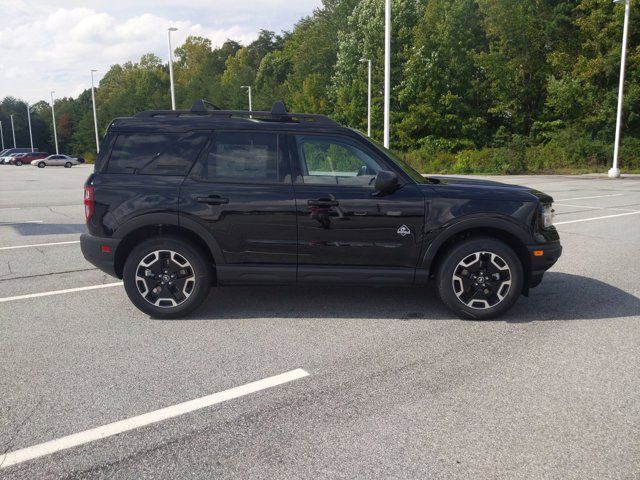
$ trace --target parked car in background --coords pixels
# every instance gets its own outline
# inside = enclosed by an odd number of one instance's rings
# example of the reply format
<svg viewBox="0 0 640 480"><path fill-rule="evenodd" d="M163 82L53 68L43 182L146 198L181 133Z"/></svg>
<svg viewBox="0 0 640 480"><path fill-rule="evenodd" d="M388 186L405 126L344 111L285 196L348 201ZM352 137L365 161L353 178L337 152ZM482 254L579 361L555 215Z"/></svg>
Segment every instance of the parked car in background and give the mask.
<svg viewBox="0 0 640 480"><path fill-rule="evenodd" d="M25 153L15 155L14 157L9 160L10 165L20 166L25 164L29 164L35 160L44 159L50 155L46 152L31 152Z"/></svg>
<svg viewBox="0 0 640 480"><path fill-rule="evenodd" d="M31 153L33 149L29 148L13 148L9 149L5 149L4 151L0 152L0 164L8 164L10 159L13 154L24 153Z"/></svg>
<svg viewBox="0 0 640 480"><path fill-rule="evenodd" d="M57 155L51 155L45 158L34 160L31 163L31 165L41 168L48 166L63 166L68 169L74 165L78 165L79 163L75 157L71 157L66 155L59 154Z"/></svg>

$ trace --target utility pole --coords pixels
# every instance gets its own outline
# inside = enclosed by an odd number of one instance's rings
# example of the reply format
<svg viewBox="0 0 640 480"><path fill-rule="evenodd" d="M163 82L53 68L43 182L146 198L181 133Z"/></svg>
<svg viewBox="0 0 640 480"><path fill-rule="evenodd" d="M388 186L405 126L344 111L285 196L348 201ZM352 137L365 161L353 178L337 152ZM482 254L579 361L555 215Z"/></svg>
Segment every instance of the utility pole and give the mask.
<svg viewBox="0 0 640 480"><path fill-rule="evenodd" d="M368 137L371 137L371 109L372 87L372 63L370 59L360 59L360 62L366 62L368 65L368 85L367 106L367 133Z"/></svg>
<svg viewBox="0 0 640 480"><path fill-rule="evenodd" d="M0 121L0 137L2 146L2 150L5 150L4 138L2 125L2 121Z"/></svg>
<svg viewBox="0 0 640 480"><path fill-rule="evenodd" d="M93 114L96 146L96 152L99 153L99 139L97 119L96 108L95 94L94 79L93 73L98 71L92 68L91 73L91 81L92 89L91 87L92 95Z"/></svg>
<svg viewBox="0 0 640 480"><path fill-rule="evenodd" d="M51 91L51 106L52 112L53 128L55 147L56 151L56 155L59 154L58 143L57 135L56 122L54 104L54 99L53 95L56 91Z"/></svg>
<svg viewBox="0 0 640 480"><path fill-rule="evenodd" d="M611 178L616 178L620 177L620 171L618 165L619 149L622 124L622 115L625 71L627 46L628 26L630 11L630 0L614 0L614 3L625 3L625 12L623 28L623 32L620 73L617 112L614 149L613 164L612 168L608 172L608 176Z"/></svg>
<svg viewBox="0 0 640 480"><path fill-rule="evenodd" d="M174 79L173 68L173 55L171 43L171 31L177 31L178 29L174 27L170 27L168 30L168 38L169 60L170 84L171 98L172 106L172 110L176 110L175 93Z"/></svg>
<svg viewBox="0 0 640 480"><path fill-rule="evenodd" d="M391 0L386 0L385 3L385 75L384 98L384 146L389 149L390 143L390 107L391 85Z"/></svg>
<svg viewBox="0 0 640 480"><path fill-rule="evenodd" d="M16 139L15 134L14 119L14 115L12 114L10 115L11 121L12 130L13 142L13 147L16 148Z"/></svg>
<svg viewBox="0 0 640 480"><path fill-rule="evenodd" d="M31 120L30 111L30 107L28 103L27 103L28 123L31 149L32 153L34 150L32 133Z"/></svg>

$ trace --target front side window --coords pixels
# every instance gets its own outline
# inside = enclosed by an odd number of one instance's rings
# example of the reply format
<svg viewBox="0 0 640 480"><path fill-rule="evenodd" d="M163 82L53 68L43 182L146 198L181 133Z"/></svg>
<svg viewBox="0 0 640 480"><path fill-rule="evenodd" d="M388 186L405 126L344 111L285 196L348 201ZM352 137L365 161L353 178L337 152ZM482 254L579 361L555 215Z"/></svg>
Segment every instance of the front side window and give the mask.
<svg viewBox="0 0 640 480"><path fill-rule="evenodd" d="M299 172L296 182L308 184L367 186L371 184L379 171L383 170L383 166L365 151L346 139L328 136L310 136L296 136L296 141Z"/></svg>
<svg viewBox="0 0 640 480"><path fill-rule="evenodd" d="M190 167L196 159L206 140L208 133L196 133L120 133L114 142L112 150L107 166L107 173L124 174L172 175L186 175Z"/></svg>
<svg viewBox="0 0 640 480"><path fill-rule="evenodd" d="M274 133L248 132L217 132L214 141L206 157L203 172L199 175L207 180L234 183L282 183L290 180L283 163L278 146L278 135Z"/></svg>

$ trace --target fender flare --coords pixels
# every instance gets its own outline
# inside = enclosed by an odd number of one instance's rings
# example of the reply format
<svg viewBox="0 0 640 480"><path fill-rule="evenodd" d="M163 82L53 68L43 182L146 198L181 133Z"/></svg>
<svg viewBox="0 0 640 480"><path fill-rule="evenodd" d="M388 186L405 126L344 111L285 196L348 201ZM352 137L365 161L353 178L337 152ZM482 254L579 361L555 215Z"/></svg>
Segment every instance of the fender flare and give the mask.
<svg viewBox="0 0 640 480"><path fill-rule="evenodd" d="M206 228L196 221L180 215L176 212L168 213L164 212L162 213L149 213L140 215L133 218L120 225L114 233L115 238L123 239L128 235L136 230L149 226L161 226L165 225L183 228L201 239L207 245L216 264L224 264L224 257L221 249L218 243L210 232Z"/></svg>
<svg viewBox="0 0 640 480"><path fill-rule="evenodd" d="M427 246L420 263L421 268L429 269L436 257L437 252L446 242L459 233L467 230L476 229L490 229L502 231L514 237L524 246L531 242L531 234L520 224L509 217L497 216L488 217L485 215L481 217L463 217L438 229L435 237ZM427 234L427 238L431 235Z"/></svg>

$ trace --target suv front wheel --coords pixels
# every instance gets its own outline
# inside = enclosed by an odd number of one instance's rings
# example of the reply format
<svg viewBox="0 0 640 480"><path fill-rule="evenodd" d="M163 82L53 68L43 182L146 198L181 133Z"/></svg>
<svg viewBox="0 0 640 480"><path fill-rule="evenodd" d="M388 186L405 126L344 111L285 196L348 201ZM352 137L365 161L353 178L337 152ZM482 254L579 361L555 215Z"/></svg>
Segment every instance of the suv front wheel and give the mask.
<svg viewBox="0 0 640 480"><path fill-rule="evenodd" d="M508 245L496 239L484 237L470 239L454 245L446 254L448 256L442 261L437 278L438 289L441 298L447 307L462 318L482 320L495 318L503 314L514 305L522 291L524 276L522 264L513 250Z"/></svg>
<svg viewBox="0 0 640 480"><path fill-rule="evenodd" d="M175 237L161 236L144 241L134 248L125 263L123 274L124 287L129 298L140 310L154 318L175 318L185 316L202 304L210 292L212 281L212 267L203 252L188 241Z"/></svg>

